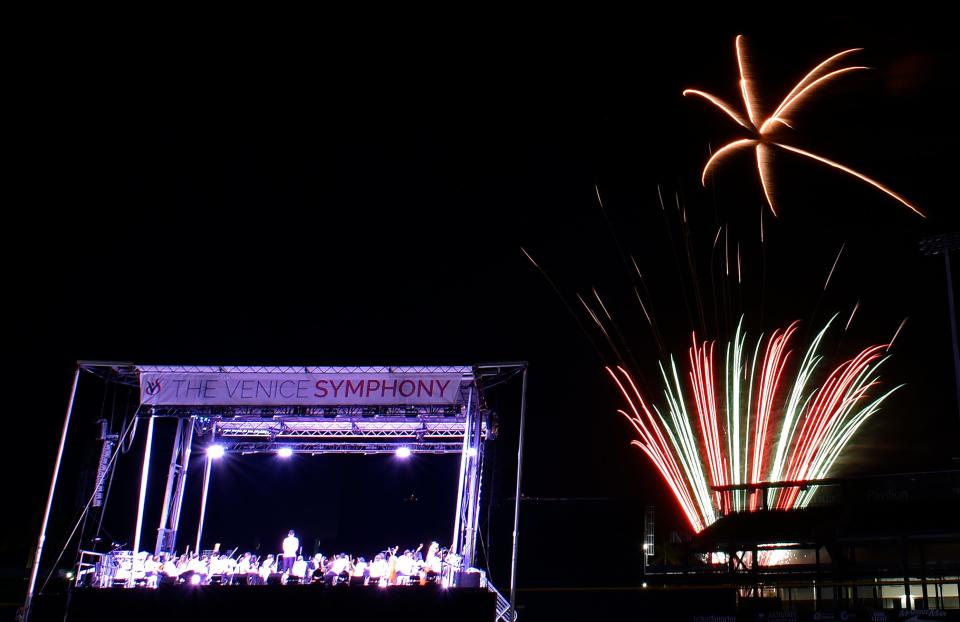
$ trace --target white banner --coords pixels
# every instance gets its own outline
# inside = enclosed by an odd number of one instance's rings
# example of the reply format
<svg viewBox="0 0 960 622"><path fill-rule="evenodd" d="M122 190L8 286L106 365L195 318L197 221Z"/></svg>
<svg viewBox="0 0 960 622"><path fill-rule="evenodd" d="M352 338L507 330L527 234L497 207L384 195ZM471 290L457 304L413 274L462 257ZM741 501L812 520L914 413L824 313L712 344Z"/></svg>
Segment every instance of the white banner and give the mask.
<svg viewBox="0 0 960 622"><path fill-rule="evenodd" d="M452 404L458 402L462 375L430 373L176 373L142 372L140 378L141 404L176 406L224 405L271 406L378 405L437 405Z"/></svg>

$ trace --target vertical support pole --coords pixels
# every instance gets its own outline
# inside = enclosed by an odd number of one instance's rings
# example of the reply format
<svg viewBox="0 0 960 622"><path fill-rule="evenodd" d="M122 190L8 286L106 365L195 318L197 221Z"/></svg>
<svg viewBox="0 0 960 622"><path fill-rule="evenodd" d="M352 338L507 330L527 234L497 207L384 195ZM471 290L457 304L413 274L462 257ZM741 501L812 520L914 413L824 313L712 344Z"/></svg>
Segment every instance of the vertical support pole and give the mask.
<svg viewBox="0 0 960 622"><path fill-rule="evenodd" d="M931 608L928 598L928 592L926 570L926 564L925 547L922 541L919 543L920 551L920 560L921 568L920 575L922 596L924 603L923 608L927 609Z"/></svg>
<svg viewBox="0 0 960 622"><path fill-rule="evenodd" d="M39 536L34 554L29 581L23 608L23 622L28 619L33 593L35 588L37 575L53 500L54 493L58 477L77 390L80 372L79 364L75 371L60 441L55 462Z"/></svg>
<svg viewBox="0 0 960 622"><path fill-rule="evenodd" d="M141 476L140 487L137 510L137 515L133 545L133 553L135 557L139 553L142 530L142 526L149 472L155 416L150 415L148 422Z"/></svg>
<svg viewBox="0 0 960 622"><path fill-rule="evenodd" d="M481 441L482 419L476 413L471 424L470 440L468 450L468 483L466 504L465 544L461 554L468 566L474 566L475 559L477 525L479 517L479 504L482 450Z"/></svg>
<svg viewBox="0 0 960 622"><path fill-rule="evenodd" d="M191 417L188 421L187 425L181 445L181 461L178 475L178 479L174 495L173 504L171 511L170 528L173 530L175 538L179 525L179 521L181 512L182 502L184 496L190 458L192 447L195 418ZM175 540L171 544L171 550L175 550Z"/></svg>
<svg viewBox="0 0 960 622"><path fill-rule="evenodd" d="M152 447L152 441L155 418L151 413L148 421L143 460L137 510L137 514L132 551L131 565L128 585L133 586L134 582L134 578L133 574L136 558L139 552L146 495L149 474L149 470Z"/></svg>
<svg viewBox="0 0 960 622"><path fill-rule="evenodd" d="M528 368L524 366L522 378L519 437L514 516L512 552L510 582L510 616L507 622L512 622L516 617L516 579L518 548L519 516L521 493L525 420Z"/></svg>
<svg viewBox="0 0 960 622"><path fill-rule="evenodd" d="M463 444L461 454L460 466L458 482L458 489L454 521L453 537L451 543L451 549L454 554L460 553L462 505L465 487L466 464L468 457L469 440L470 436L471 408L472 404L473 388L471 387L468 397L467 408L465 422Z"/></svg>
<svg viewBox="0 0 960 622"><path fill-rule="evenodd" d="M957 313L955 305L949 248L944 248L944 256L947 286L948 302L951 330L953 357L955 376L955 385L958 413L960 417L960 345L958 345Z"/></svg>
<svg viewBox="0 0 960 622"><path fill-rule="evenodd" d="M210 476L213 458L208 453L205 457L204 478L202 490L200 513L197 532L195 551L199 554L201 550L200 545L205 516L205 512L208 495Z"/></svg>
<svg viewBox="0 0 960 622"><path fill-rule="evenodd" d="M901 541L902 549L903 568L904 578L905 602L905 607L908 611L912 609L911 589L909 577L909 540L904 536Z"/></svg>
<svg viewBox="0 0 960 622"><path fill-rule="evenodd" d="M820 611L821 595L821 589L823 588L818 587L817 583L821 578L821 568L820 545L818 541L816 544L817 547L815 552L816 572L816 578L814 582L814 599L815 611Z"/></svg>
<svg viewBox="0 0 960 622"><path fill-rule="evenodd" d="M159 555L163 544L164 536L170 512L174 482L176 478L182 434L183 422L183 418L178 418L176 428L174 435L174 440L169 467L160 519L156 544L154 554Z"/></svg>

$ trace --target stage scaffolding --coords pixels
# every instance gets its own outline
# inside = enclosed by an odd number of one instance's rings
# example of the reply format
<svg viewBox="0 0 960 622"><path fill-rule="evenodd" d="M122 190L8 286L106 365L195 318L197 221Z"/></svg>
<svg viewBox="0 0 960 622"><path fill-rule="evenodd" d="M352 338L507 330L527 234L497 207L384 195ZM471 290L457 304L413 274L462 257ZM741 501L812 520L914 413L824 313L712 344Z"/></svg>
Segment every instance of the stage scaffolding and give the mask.
<svg viewBox="0 0 960 622"><path fill-rule="evenodd" d="M214 459L206 450L217 444L228 454L237 455L278 452L282 448L297 454L386 454L405 446L413 454L460 454L456 509L453 517L451 552L461 556L463 568L474 566L482 493L482 478L486 443L496 437L495 414L486 406L485 391L522 373L517 485L519 491L521 474L527 364L523 362L468 366L380 367L149 366L125 363L79 362L72 390L25 606L28 613L47 522L80 373L88 371L108 381L140 388L142 397L151 395L141 383L143 377L209 378L246 377L262 379L297 377L377 377L460 378L456 396L442 404L381 403L372 405L351 403L243 405L229 404L150 404L150 397L144 397L137 416L147 424L133 550L140 552L155 420L161 417L177 419L154 553L174 553L181 538L179 526L191 452L205 452L199 523L195 540L190 543L198 552L201 548L204 517ZM515 585L519 503L515 506L511 592Z"/></svg>

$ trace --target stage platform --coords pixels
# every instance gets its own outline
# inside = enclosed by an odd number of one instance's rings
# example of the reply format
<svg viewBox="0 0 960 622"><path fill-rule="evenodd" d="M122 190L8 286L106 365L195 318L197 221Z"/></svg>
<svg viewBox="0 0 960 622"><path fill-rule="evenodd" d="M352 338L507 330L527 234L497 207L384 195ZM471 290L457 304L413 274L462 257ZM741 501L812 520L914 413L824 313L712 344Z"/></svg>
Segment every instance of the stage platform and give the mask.
<svg viewBox="0 0 960 622"><path fill-rule="evenodd" d="M324 619L350 621L371 620L384 621L408 619L424 622L442 621L473 622L491 622L495 619L496 594L485 589L461 588L447 590L433 587L394 587L390 588L310 585L276 586L180 586L155 589L78 589L70 595L66 622L127 620L133 622L178 622L222 620L290 620ZM35 599L30 622L63 621L66 595L44 595Z"/></svg>

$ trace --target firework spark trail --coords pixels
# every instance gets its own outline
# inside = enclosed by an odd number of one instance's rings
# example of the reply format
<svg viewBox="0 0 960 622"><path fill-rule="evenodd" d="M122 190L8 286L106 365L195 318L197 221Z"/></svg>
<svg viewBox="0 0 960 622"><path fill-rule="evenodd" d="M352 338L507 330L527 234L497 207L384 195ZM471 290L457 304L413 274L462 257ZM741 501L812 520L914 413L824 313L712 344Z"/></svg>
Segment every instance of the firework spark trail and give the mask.
<svg viewBox="0 0 960 622"><path fill-rule="evenodd" d="M595 287L593 287L592 292L613 330L618 341L625 350L629 357L629 362L636 368L640 366L633 353L630 343L624 336L620 329L619 325L614 319L612 315L608 310ZM625 361L621 355L620 360ZM615 351L618 350L614 346Z"/></svg>
<svg viewBox="0 0 960 622"><path fill-rule="evenodd" d="M860 301L858 299L855 305L852 310L844 329L844 334L848 331L854 317L860 305Z"/></svg>
<svg viewBox="0 0 960 622"><path fill-rule="evenodd" d="M523 254L545 279L550 287L558 297L566 309L570 314L585 337L593 348L600 360L605 361L606 359L601 350L597 345L591 334L586 328L581 320L579 315L575 312L553 280L548 274L523 247L519 247Z"/></svg>
<svg viewBox="0 0 960 622"><path fill-rule="evenodd" d="M657 323L655 314L648 311L647 306L644 302L638 287L634 285L633 289L643 312L647 320L656 343L662 357L666 356L666 351L663 345L659 328ZM646 284L646 282L635 258L631 254L629 258L637 276L639 282L652 304L652 296Z"/></svg>
<svg viewBox="0 0 960 622"><path fill-rule="evenodd" d="M626 399L633 413L632 416L622 410L617 411L627 418L641 437L640 441L633 441L654 463L674 493L693 528L699 532L705 526L697 507L690 495L687 482L682 475L673 453L664 438L657 421L653 416L629 375L621 366L616 368L633 389L632 393L628 391L619 377L608 367L608 372ZM646 419L639 414L642 409Z"/></svg>
<svg viewBox="0 0 960 622"><path fill-rule="evenodd" d="M690 230L687 222L685 206L682 206L679 197L679 193L675 193L675 200L678 211L682 214L681 227L686 254L689 272L692 282L694 298L699 315L701 328L705 333L707 329L706 315L704 310L703 297L700 288L700 283L691 236Z"/></svg>
<svg viewBox="0 0 960 622"><path fill-rule="evenodd" d="M698 505L698 510L708 524L716 520L713 510L713 504L701 460L702 454L691 424L692 420L688 414L684 401L677 396L682 395L683 389L675 362L671 357L670 363L672 378L668 377L666 369L660 365L665 387L664 394L668 404L670 438L684 468Z"/></svg>
<svg viewBox="0 0 960 622"><path fill-rule="evenodd" d="M881 404L894 392L905 385L898 385L876 399L843 424L836 433L825 443L816 460L811 470L811 479L819 479L825 477L842 453L843 449L866 419L878 410ZM794 506L806 507L815 493L817 486L812 486L801 492ZM884 359L880 359L874 367L878 366Z"/></svg>
<svg viewBox="0 0 960 622"><path fill-rule="evenodd" d="M714 384L713 363L714 343L704 343L698 347L695 333L692 338L693 344L689 352L691 367L689 375L694 394L696 408L703 437L703 445L707 456L712 486L723 486L727 484L724 464L724 460L720 439L720 431ZM719 494L714 495L719 506Z"/></svg>
<svg viewBox="0 0 960 622"><path fill-rule="evenodd" d="M909 318L905 317L900 324L894 334L890 341L890 342L887 346L887 351L892 347L898 336L904 327L907 322Z"/></svg>
<svg viewBox="0 0 960 622"><path fill-rule="evenodd" d="M800 421L802 412L806 409L813 394L807 394L807 388L822 358L817 353L819 346L834 318L831 318L810 343L795 375L794 381L784 407L777 445L769 477L771 481L777 481L783 479L783 473L788 454L792 447L797 425Z"/></svg>
<svg viewBox="0 0 960 622"><path fill-rule="evenodd" d="M822 156L774 140L774 135L779 125L794 128L787 115L798 110L813 95L830 82L849 73L868 69L862 66L850 66L827 71L840 59L861 49L845 50L826 59L809 72L788 94L772 113L764 118L759 110L750 72L743 49L744 40L741 34L735 38L735 50L740 78L739 88L746 113L746 118L732 106L715 96L697 89L687 89L683 91L683 96L697 96L713 104L750 133L751 137L734 140L718 149L708 159L704 167L701 180L705 186L708 175L723 161L738 151L750 148L754 150L757 169L765 199L773 214L777 214L774 198L772 167L774 147L803 156L841 171L881 191L922 217L926 217L920 210L906 199L881 183L851 168Z"/></svg>
<svg viewBox="0 0 960 622"><path fill-rule="evenodd" d="M843 243L828 274L827 278L824 284L822 291L826 291L831 280L840 258L845 248L845 243Z"/></svg>
<svg viewBox="0 0 960 622"><path fill-rule="evenodd" d="M602 333L605 339L619 361L623 361L625 360L616 343L611 337L604 324L589 305L580 294L577 294L577 298Z"/></svg>
<svg viewBox="0 0 960 622"><path fill-rule="evenodd" d="M862 399L875 382L867 382L865 373L874 361L881 358L881 353L885 346L879 345L865 350L833 371L811 405L798 438L797 445L786 473L786 481L799 481L816 478L812 472L818 457L824 448L831 445L826 442L831 434L835 435L842 423L843 416ZM781 509L792 508L800 492L797 487L786 491L777 507Z"/></svg>
<svg viewBox="0 0 960 622"><path fill-rule="evenodd" d="M803 78L788 94L771 115L771 119L778 118L783 108L791 102L799 92L804 89L824 70L829 66L841 58L850 54L864 50L861 48L852 48L833 55L820 63Z"/></svg>
<svg viewBox="0 0 960 622"><path fill-rule="evenodd" d="M768 436L767 432L783 372L789 360L790 352L787 348L790 339L796 330L798 322L794 322L783 332L776 331L771 335L761 369L760 383L758 391L757 408L754 426L753 454L750 483L761 483L764 472L764 462L767 451ZM751 509L755 508L758 501L756 494L751 501Z"/></svg>
<svg viewBox="0 0 960 622"><path fill-rule="evenodd" d="M699 341L694 333L688 353L689 369L685 386L673 358L660 366L667 409L649 408L629 373L621 367L607 370L626 399L633 414L621 411L631 422L640 439L634 441L654 463L675 496L694 531L699 531L716 520L725 506L737 511L756 509L762 505L758 495L737 491L720 495L710 487L770 481L806 481L825 477L859 428L899 386L871 400L888 344L871 346L831 370L820 385L813 379L824 358L819 353L820 345L836 315L814 336L796 370L791 372L791 341L799 327L797 322L756 341L750 362L742 317L731 341L724 346L723 373L714 368L716 341ZM815 493L815 487L786 489L767 493L767 506L782 509L805 507Z"/></svg>
<svg viewBox="0 0 960 622"><path fill-rule="evenodd" d="M687 313L689 324L693 326L694 322L687 292L686 282L677 250L677 246L673 236L659 184L657 186L657 194L665 227L670 244L669 245L670 249L675 261L675 265L677 272L678 280L684 304L684 308Z"/></svg>

